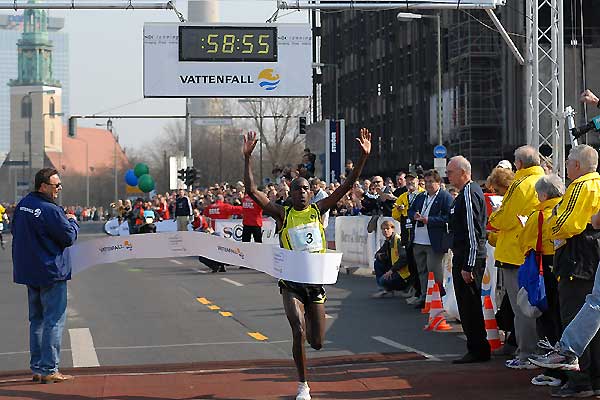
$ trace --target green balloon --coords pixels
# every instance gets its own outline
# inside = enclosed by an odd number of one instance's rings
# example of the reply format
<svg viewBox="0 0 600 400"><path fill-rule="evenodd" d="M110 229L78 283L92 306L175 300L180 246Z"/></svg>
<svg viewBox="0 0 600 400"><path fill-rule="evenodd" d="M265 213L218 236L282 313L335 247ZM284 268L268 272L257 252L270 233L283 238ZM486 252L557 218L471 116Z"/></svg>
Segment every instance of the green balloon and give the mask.
<svg viewBox="0 0 600 400"><path fill-rule="evenodd" d="M148 174L144 174L138 178L138 187L142 192L147 193L155 189L155 183L153 177Z"/></svg>
<svg viewBox="0 0 600 400"><path fill-rule="evenodd" d="M142 163L139 163L135 165L134 169L134 173L136 177L140 178L142 175L149 174L149 168L146 164Z"/></svg>

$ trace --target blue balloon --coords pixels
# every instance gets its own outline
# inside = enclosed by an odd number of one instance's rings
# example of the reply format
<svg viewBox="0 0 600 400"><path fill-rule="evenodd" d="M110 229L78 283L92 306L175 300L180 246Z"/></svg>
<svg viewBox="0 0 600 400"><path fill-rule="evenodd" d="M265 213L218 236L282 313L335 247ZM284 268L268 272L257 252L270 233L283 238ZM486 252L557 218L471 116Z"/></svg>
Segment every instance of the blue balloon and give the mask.
<svg viewBox="0 0 600 400"><path fill-rule="evenodd" d="M137 178L133 169L131 169L127 171L125 175L125 179L126 183L130 186L137 186L138 184L138 178Z"/></svg>

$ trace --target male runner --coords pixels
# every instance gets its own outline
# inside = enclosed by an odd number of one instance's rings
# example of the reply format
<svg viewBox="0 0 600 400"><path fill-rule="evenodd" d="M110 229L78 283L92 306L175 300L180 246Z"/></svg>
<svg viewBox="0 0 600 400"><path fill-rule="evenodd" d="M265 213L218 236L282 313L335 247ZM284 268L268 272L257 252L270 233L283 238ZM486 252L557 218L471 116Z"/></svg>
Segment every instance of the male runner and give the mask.
<svg viewBox="0 0 600 400"><path fill-rule="evenodd" d="M359 143L362 151L360 159L350 175L331 195L313 204L310 203L311 191L308 181L302 177L292 180L291 191L292 206L282 206L270 201L266 195L258 190L254 183L251 167L251 154L257 143L256 132L249 132L244 137L243 153L245 158L244 183L251 198L269 215L275 219L281 247L295 251L326 252L326 241L321 216L336 204L351 188L363 169L371 149L371 133L364 127L360 132L360 136L356 139ZM283 300L284 309L293 332L293 344L292 351L299 378L296 400L311 400L309 389L306 379L306 359L304 347L305 338L314 350L321 350L325 332L325 313L324 306L326 295L322 285L308 284L280 280L279 285Z"/></svg>

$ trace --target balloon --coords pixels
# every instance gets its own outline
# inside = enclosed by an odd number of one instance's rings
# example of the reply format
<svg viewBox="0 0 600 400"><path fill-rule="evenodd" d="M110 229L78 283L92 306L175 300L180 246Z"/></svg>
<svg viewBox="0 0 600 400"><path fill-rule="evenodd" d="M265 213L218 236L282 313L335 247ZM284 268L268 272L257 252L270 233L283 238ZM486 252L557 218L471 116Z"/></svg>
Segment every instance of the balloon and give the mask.
<svg viewBox="0 0 600 400"><path fill-rule="evenodd" d="M127 171L125 175L125 179L126 183L130 186L137 186L138 184L138 178L137 178L133 169L131 169Z"/></svg>
<svg viewBox="0 0 600 400"><path fill-rule="evenodd" d="M138 178L138 187L142 192L147 193L151 191L155 188L155 183L153 177L148 174L144 174Z"/></svg>
<svg viewBox="0 0 600 400"><path fill-rule="evenodd" d="M138 178L142 177L141 176L149 173L149 168L146 164L142 163L137 163L134 168L135 176Z"/></svg>

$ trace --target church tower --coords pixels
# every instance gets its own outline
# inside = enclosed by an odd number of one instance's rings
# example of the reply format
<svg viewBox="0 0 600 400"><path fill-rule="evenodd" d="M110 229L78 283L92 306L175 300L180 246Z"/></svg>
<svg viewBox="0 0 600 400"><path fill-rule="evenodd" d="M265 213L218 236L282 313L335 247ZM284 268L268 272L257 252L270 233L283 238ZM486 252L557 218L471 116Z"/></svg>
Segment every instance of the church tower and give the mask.
<svg viewBox="0 0 600 400"><path fill-rule="evenodd" d="M52 52L53 46L48 35L48 10L34 9L29 9L24 12L24 26L22 38L17 42L18 60L18 77L9 82L10 89L11 123L11 138L9 160L27 162L27 167L17 168L21 172L13 171L16 177L11 183L18 182L22 190L33 190L33 174L45 166L45 151L62 152L62 116L61 97L62 91L60 83L53 78L52 61ZM29 3L36 3L38 0L29 0ZM25 182L29 182L29 188L25 187Z"/></svg>

